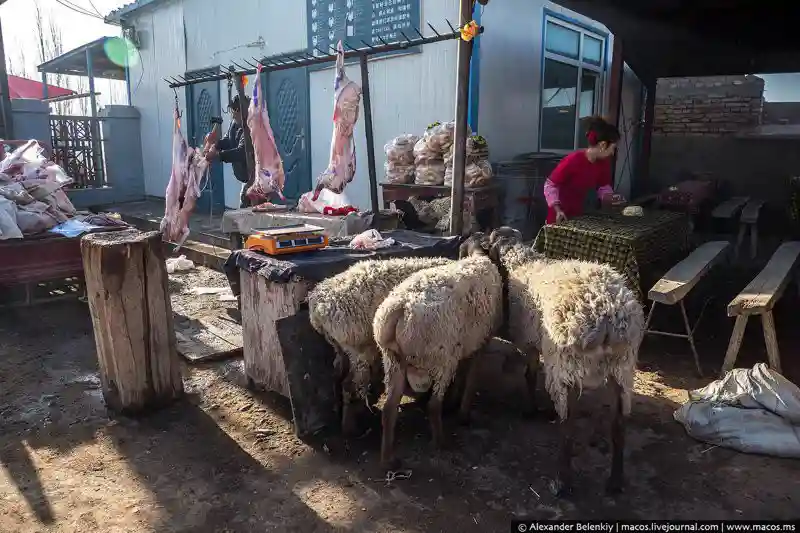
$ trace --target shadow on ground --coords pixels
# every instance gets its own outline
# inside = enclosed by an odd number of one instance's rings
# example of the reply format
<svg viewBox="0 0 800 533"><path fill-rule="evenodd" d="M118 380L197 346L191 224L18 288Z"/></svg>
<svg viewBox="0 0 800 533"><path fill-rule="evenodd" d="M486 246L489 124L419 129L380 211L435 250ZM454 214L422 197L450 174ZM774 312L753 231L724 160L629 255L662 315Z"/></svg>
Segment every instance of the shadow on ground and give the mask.
<svg viewBox="0 0 800 533"><path fill-rule="evenodd" d="M557 428L546 420L521 417L522 379L486 371L470 427L445 421L451 446L443 452L432 451L425 414L411 403L401 412L397 434L398 454L412 472L412 478L387 484L378 465L379 426L364 438L347 442L328 439L311 446L294 437L287 401L245 389L240 359L185 369L186 400L141 420L109 417L102 403L87 306L66 303L0 314L0 413L0 531L34 532L46 525L52 531L222 532L305 531L505 531L512 516L558 519L591 518L703 518L795 518L800 492L800 465L795 461L741 454L692 441L671 416L686 394L680 388L707 384L693 376L693 360L686 344L646 343L642 351L633 414L628 425L626 475L628 492L614 500L602 492L610 465L608 397L603 390L584 394L579 411L580 443L575 461L578 483L573 498L560 501L549 494L548 482L555 474ZM721 363L729 330L723 330L700 349L709 371ZM784 313L779 310L779 337L787 330ZM742 363L759 360L759 353L743 353ZM713 318L699 329L715 327Z"/></svg>

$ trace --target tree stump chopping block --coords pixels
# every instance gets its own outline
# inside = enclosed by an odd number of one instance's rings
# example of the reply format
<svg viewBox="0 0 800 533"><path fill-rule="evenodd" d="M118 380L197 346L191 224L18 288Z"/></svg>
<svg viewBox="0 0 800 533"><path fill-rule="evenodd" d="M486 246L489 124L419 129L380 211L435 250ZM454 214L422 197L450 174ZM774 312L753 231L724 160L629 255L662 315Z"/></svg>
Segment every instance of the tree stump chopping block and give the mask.
<svg viewBox="0 0 800 533"><path fill-rule="evenodd" d="M130 415L165 405L182 396L183 388L180 363L178 358L162 239L159 232L141 233L137 229L87 235L80 241L88 299L93 326L103 393L107 406L114 411Z"/></svg>

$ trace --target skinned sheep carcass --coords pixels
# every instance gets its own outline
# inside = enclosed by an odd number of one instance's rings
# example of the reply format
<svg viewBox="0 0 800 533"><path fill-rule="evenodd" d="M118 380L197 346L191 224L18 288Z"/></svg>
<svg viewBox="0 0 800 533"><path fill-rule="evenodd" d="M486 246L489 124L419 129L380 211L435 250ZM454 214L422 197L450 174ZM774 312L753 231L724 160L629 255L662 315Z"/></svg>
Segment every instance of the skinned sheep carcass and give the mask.
<svg viewBox="0 0 800 533"><path fill-rule="evenodd" d="M180 112L176 103L174 115L174 121L171 176L165 193L165 214L161 222L160 230L167 240L182 245L190 233L189 226L189 218L203 189L201 184L209 169L209 162L205 156L205 148L200 150L189 147L181 131ZM213 129L205 141L209 141L214 133Z"/></svg>
<svg viewBox="0 0 800 533"><path fill-rule="evenodd" d="M452 263L448 258L396 258L383 260L368 260L357 263L344 272L318 283L308 296L311 325L336 349L338 370L342 380L342 395L343 399L342 428L345 435L355 434L357 417L381 394L383 374L380 352L374 341L373 321L376 310L393 288L415 272Z"/></svg>
<svg viewBox="0 0 800 533"><path fill-rule="evenodd" d="M460 252L461 259L454 263L417 272L395 287L376 311L373 326L375 341L382 353L387 397L383 410L383 427L381 459L383 467L394 467L394 433L400 401L406 393L413 395L432 389L428 412L434 444L438 447L443 444L442 407L445 394L453 380L461 362L469 360L469 369L459 411L460 418L466 419L476 383L477 366L475 357L492 337L500 324L501 278L496 266L487 256L480 242L484 235L474 234L462 246Z"/></svg>
<svg viewBox="0 0 800 533"><path fill-rule="evenodd" d="M337 194L341 194L348 183L352 181L356 172L356 154L353 136L354 128L359 116L359 109L362 90L360 86L347 77L344 66L344 49L340 40L337 47L336 75L334 85L334 112L333 116L334 128L331 145L329 165L323 173L318 177L317 184L313 192L312 200L316 202L322 189L327 189Z"/></svg>
<svg viewBox="0 0 800 533"><path fill-rule="evenodd" d="M266 97L261 89L262 67L259 63L253 89L253 94L248 111L247 124L251 134L254 153L255 171L255 178L246 195L256 204L260 203L268 198L271 193L277 193L281 200L285 200L283 193L285 185L285 174L282 159L279 152L269 118L266 101Z"/></svg>
<svg viewBox="0 0 800 533"><path fill-rule="evenodd" d="M521 233L510 228L501 228L493 232L489 240L490 254L500 262L507 299L507 339L524 351L529 357L529 391L532 397L535 387L535 369L541 351L547 390L560 421L561 447L557 478L552 486L556 495L571 491L572 477L572 447L576 402L582 390L597 388L608 382L614 393L614 412L612 424L612 466L606 489L612 493L622 490L623 480L624 427L631 410L631 403L638 352L644 332L644 312L635 294L627 285L625 277L608 265L575 260L551 261L537 258L537 254L521 244Z"/></svg>

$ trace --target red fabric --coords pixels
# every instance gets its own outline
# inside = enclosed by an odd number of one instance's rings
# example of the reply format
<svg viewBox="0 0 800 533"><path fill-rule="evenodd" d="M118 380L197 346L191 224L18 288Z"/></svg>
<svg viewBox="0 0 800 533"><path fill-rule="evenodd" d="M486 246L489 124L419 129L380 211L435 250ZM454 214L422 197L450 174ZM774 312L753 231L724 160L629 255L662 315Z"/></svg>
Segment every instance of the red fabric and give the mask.
<svg viewBox="0 0 800 533"><path fill-rule="evenodd" d="M37 81L12 75L8 75L9 95L11 99L19 99L24 98L41 100L43 97L43 84ZM48 98L71 95L75 94L74 91L48 84Z"/></svg>
<svg viewBox="0 0 800 533"><path fill-rule="evenodd" d="M359 212L355 207L349 205L344 207L335 208L328 206L324 207L323 212L324 215L335 216L345 216L352 212Z"/></svg>
<svg viewBox="0 0 800 533"><path fill-rule="evenodd" d="M582 214L586 195L591 190L606 186L611 186L611 158L591 162L587 157L585 151L577 151L565 157L554 170L549 177L550 181L558 188L561 208L568 219ZM556 213L553 207L549 207L546 223L551 224L556 221Z"/></svg>

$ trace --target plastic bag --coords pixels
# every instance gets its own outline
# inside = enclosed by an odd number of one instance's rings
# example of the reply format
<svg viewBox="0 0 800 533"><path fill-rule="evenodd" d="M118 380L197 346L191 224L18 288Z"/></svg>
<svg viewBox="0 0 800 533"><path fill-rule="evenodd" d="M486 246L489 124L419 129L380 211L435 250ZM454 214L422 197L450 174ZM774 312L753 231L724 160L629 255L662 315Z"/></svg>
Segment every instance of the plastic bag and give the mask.
<svg viewBox="0 0 800 533"><path fill-rule="evenodd" d="M431 161L437 161L442 160L442 155L440 152L433 150L429 147L425 138L420 138L415 144L413 150L415 164L419 165Z"/></svg>
<svg viewBox="0 0 800 533"><path fill-rule="evenodd" d="M337 194L328 189L321 189L316 200L313 199L314 191L310 191L302 195L298 202L298 211L305 213L324 213L325 207L340 208L352 205L345 194Z"/></svg>
<svg viewBox="0 0 800 533"><path fill-rule="evenodd" d="M415 183L421 185L442 185L444 182L445 166L443 161L427 161L429 162L417 165L415 171Z"/></svg>
<svg viewBox="0 0 800 533"><path fill-rule="evenodd" d="M181 255L176 258L168 258L166 261L166 266L167 272L171 274L173 273L191 270L196 267L192 261L187 259L185 255Z"/></svg>
<svg viewBox="0 0 800 533"><path fill-rule="evenodd" d="M65 186L73 182L58 165L44 157L44 149L37 141L32 139L15 150L0 163L0 172L16 179L45 179Z"/></svg>
<svg viewBox="0 0 800 533"><path fill-rule="evenodd" d="M385 164L386 181L390 183L401 184L408 184L414 182L416 168L413 162L410 164L398 164L387 161Z"/></svg>
<svg viewBox="0 0 800 533"><path fill-rule="evenodd" d="M353 249L374 250L384 248L391 246L395 243L395 240L391 238L383 239L379 232L374 229L370 229L354 237L351 241L349 247Z"/></svg>
<svg viewBox="0 0 800 533"><path fill-rule="evenodd" d="M491 179L493 174L491 164L485 160L481 160L476 162L470 162L466 165L465 170L464 183L465 187L473 188L487 185ZM448 186L452 186L453 176L453 167L449 166L445 168L444 184Z"/></svg>
<svg viewBox="0 0 800 533"><path fill-rule="evenodd" d="M17 224L16 217L17 208L13 202L4 197L0 196L0 240L13 239L18 239L23 238L23 234Z"/></svg>
<svg viewBox="0 0 800 533"><path fill-rule="evenodd" d="M418 136L411 134L405 134L397 137L384 146L384 150L387 156L387 162L402 166L413 165L415 157L414 152L414 147L419 140Z"/></svg>

